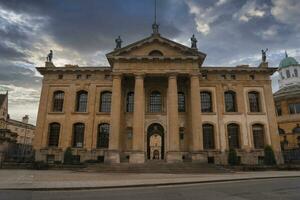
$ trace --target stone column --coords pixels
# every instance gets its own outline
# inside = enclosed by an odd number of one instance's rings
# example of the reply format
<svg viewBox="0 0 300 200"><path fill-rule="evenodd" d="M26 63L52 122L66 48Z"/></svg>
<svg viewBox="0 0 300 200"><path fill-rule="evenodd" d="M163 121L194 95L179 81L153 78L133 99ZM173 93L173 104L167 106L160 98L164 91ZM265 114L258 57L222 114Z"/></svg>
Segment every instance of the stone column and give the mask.
<svg viewBox="0 0 300 200"><path fill-rule="evenodd" d="M120 157L119 153L120 147L120 140L121 110L121 104L122 90L121 92L122 87L121 82L122 82L122 78L121 74L113 74L112 98L111 111L111 119L110 123L111 123L110 129L109 142L109 149L106 156L105 157L105 162L112 163L120 163Z"/></svg>
<svg viewBox="0 0 300 200"><path fill-rule="evenodd" d="M201 120L201 116L200 111L201 113L200 97L199 78L199 74L197 73L192 73L190 79L190 89L191 111L190 109L191 115L191 129L192 135L191 139L192 147L191 152L192 150L192 160L195 161L202 162L206 162L207 157L201 154L201 150L203 150L203 140L202 131Z"/></svg>
<svg viewBox="0 0 300 200"><path fill-rule="evenodd" d="M130 156L130 163L143 163L145 162L144 141L144 125L145 105L144 82L144 78L143 74L137 74L135 77L135 81L134 102L133 123L133 146L132 148L133 150Z"/></svg>

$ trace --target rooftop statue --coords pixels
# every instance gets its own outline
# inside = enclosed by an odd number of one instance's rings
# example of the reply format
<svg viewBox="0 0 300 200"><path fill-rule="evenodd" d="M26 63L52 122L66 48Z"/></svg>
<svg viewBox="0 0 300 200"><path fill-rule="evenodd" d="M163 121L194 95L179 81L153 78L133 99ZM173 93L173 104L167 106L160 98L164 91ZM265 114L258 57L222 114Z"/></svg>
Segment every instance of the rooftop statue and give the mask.
<svg viewBox="0 0 300 200"><path fill-rule="evenodd" d="M123 42L120 36L117 36L119 37L115 40L116 44L116 49L120 49L122 45L122 41Z"/></svg>
<svg viewBox="0 0 300 200"><path fill-rule="evenodd" d="M268 49L268 47L266 50L262 50L262 62L265 63L266 63L267 57L266 52L267 54Z"/></svg>
<svg viewBox="0 0 300 200"><path fill-rule="evenodd" d="M194 33L193 36L191 38L191 48L196 49L197 49L197 38L196 40Z"/></svg>
<svg viewBox="0 0 300 200"><path fill-rule="evenodd" d="M51 49L50 52L47 56L46 60L48 61L46 62L52 62L53 55L53 51Z"/></svg>

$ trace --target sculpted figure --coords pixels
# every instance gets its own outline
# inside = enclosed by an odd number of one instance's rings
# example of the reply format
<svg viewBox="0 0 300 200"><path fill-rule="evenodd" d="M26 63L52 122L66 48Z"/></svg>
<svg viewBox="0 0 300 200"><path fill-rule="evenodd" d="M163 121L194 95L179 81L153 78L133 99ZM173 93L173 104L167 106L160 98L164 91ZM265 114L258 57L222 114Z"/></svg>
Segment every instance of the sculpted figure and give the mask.
<svg viewBox="0 0 300 200"><path fill-rule="evenodd" d="M122 40L120 36L117 36L119 37L115 40L116 44L116 49L117 49L121 48L123 40L122 42Z"/></svg>
<svg viewBox="0 0 300 200"><path fill-rule="evenodd" d="M266 52L267 54L268 49L268 47L266 50L262 50L262 62L265 63L267 59Z"/></svg>
<svg viewBox="0 0 300 200"><path fill-rule="evenodd" d="M197 49L197 38L196 40L194 33L191 39L191 48L196 49Z"/></svg>
<svg viewBox="0 0 300 200"><path fill-rule="evenodd" d="M53 55L53 51L51 49L50 52L47 56L47 62L52 62Z"/></svg>

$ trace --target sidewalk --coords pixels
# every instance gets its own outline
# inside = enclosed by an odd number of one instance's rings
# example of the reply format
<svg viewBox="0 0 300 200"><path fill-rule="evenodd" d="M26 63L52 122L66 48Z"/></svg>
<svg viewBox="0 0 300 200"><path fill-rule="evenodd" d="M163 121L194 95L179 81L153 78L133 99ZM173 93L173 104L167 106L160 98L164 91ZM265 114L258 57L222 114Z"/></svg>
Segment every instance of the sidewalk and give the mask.
<svg viewBox="0 0 300 200"><path fill-rule="evenodd" d="M107 174L83 172L70 171L48 170L44 171L26 170L0 170L0 189L2 190L6 189L43 190L59 190L82 189L120 188L123 187L140 187L144 186L169 185L195 183L217 182L254 179L274 178L295 177L300 177L300 171L274 171L252 172L241 172L221 174L131 174L133 173L127 174L118 173L112 174Z"/></svg>

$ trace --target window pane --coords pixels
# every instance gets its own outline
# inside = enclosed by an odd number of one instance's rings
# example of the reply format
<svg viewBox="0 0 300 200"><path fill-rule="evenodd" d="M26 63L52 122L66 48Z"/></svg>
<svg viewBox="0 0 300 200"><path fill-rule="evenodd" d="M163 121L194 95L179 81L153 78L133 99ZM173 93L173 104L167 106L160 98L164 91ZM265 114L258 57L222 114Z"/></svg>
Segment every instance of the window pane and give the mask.
<svg viewBox="0 0 300 200"><path fill-rule="evenodd" d="M178 95L178 111L181 112L185 112L185 96L183 92L179 92Z"/></svg>
<svg viewBox="0 0 300 200"><path fill-rule="evenodd" d="M134 110L134 94L133 92L129 92L127 95L127 100L126 111L129 112L133 112Z"/></svg>
<svg viewBox="0 0 300 200"><path fill-rule="evenodd" d="M83 147L84 137L84 131L85 127L84 124L80 123L73 125L73 147L77 148L81 148Z"/></svg>
<svg viewBox="0 0 300 200"><path fill-rule="evenodd" d="M56 123L53 123L49 125L49 139L48 144L49 146L53 146L57 147L59 142L60 128L60 124Z"/></svg>
<svg viewBox="0 0 300 200"><path fill-rule="evenodd" d="M259 93L257 92L249 92L248 95L249 98L250 112L260 112L260 106Z"/></svg>
<svg viewBox="0 0 300 200"><path fill-rule="evenodd" d="M55 91L53 98L53 111L56 112L62 112L63 110L64 96L64 92L60 91L56 92Z"/></svg>
<svg viewBox="0 0 300 200"><path fill-rule="evenodd" d="M211 93L209 92L202 92L200 93L201 99L201 111L204 112L213 112L212 107L212 102Z"/></svg>
<svg viewBox="0 0 300 200"><path fill-rule="evenodd" d="M236 97L235 92L231 91L227 91L229 92L225 92L225 108L226 112L236 112Z"/></svg>
<svg viewBox="0 0 300 200"><path fill-rule="evenodd" d="M84 91L81 91L77 93L77 107L76 111L79 112L85 112L87 111L87 107L88 93Z"/></svg>
<svg viewBox="0 0 300 200"><path fill-rule="evenodd" d="M240 148L239 139L239 125L235 124L229 124L227 128L228 136L228 141L230 150L231 149Z"/></svg>
<svg viewBox="0 0 300 200"><path fill-rule="evenodd" d="M101 124L98 126L98 130L97 147L100 148L108 148L109 144L109 135L110 125L108 124Z"/></svg>
<svg viewBox="0 0 300 200"><path fill-rule="evenodd" d="M162 98L160 92L152 92L150 95L150 107L149 111L152 112L161 112L162 110Z"/></svg>
<svg viewBox="0 0 300 200"><path fill-rule="evenodd" d="M258 125L253 125L252 127L254 144L254 148L259 149L263 149L264 147L264 129L262 125L256 124Z"/></svg>
<svg viewBox="0 0 300 200"><path fill-rule="evenodd" d="M215 148L214 141L214 129L213 125L209 124L204 124L203 127L203 145L204 149L213 149Z"/></svg>
<svg viewBox="0 0 300 200"><path fill-rule="evenodd" d="M102 92L101 95L100 102L101 100L100 105L100 112L110 112L111 110L111 92Z"/></svg>

